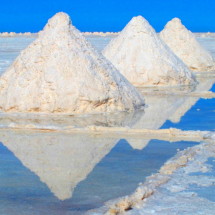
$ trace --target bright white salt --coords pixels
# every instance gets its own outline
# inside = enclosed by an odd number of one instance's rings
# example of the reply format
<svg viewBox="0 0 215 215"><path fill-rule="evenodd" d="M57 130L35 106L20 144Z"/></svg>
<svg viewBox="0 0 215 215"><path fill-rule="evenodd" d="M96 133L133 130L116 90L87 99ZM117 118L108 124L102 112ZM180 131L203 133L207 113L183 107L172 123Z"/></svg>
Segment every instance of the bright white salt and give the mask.
<svg viewBox="0 0 215 215"><path fill-rule="evenodd" d="M112 62L121 73L133 84L137 86L152 85L187 85L194 84L195 82L193 75L187 67L165 44L157 35L155 31L143 17L139 16L133 18L122 31L117 38L113 39L107 46L103 51L103 55Z"/></svg>
<svg viewBox="0 0 215 215"><path fill-rule="evenodd" d="M22 52L11 66L0 78L0 110L8 112L31 112L54 113L66 113L107 112L133 110L144 106L144 100L140 94L104 57L92 48L82 35L71 23L69 16L64 13L59 13L52 17L48 22L43 31L39 33L39 37Z"/></svg>
<svg viewBox="0 0 215 215"><path fill-rule="evenodd" d="M215 70L215 62L211 54L203 47L201 45L196 39L192 32L191 32L183 25L182 24L180 19L176 18L174 18L166 24L165 28L161 31L160 36L163 41L169 46L178 57L184 61L184 62L191 70L196 71L204 71Z"/></svg>

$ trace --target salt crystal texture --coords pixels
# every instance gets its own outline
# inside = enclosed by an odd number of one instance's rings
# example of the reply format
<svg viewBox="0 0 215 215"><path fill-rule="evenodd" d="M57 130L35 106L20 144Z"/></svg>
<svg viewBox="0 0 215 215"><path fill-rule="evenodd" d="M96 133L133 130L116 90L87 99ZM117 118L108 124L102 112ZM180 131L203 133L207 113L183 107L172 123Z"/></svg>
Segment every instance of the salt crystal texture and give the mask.
<svg viewBox="0 0 215 215"><path fill-rule="evenodd" d="M27 112L62 113L108 112L119 111L133 110L144 106L144 100L140 94L115 68L112 64L111 64L88 43L82 35L71 23L69 16L64 13L59 13L52 17L48 22L43 31L39 32L39 37L22 52L11 66L0 78L0 110L8 112Z"/></svg>
<svg viewBox="0 0 215 215"><path fill-rule="evenodd" d="M195 79L191 71L187 67L166 45L157 35L155 31L143 17L139 16L133 18L122 31L119 36L113 39L106 47L103 51L103 55L112 62L121 73L133 84L137 86L150 85L189 85L195 83Z"/></svg>
<svg viewBox="0 0 215 215"><path fill-rule="evenodd" d="M176 18L174 18L166 24L165 28L161 31L160 36L161 38L173 51L191 70L196 71L206 71L215 70L215 62L211 54L206 50L202 47L196 39L193 33L191 32L182 24L180 19Z"/></svg>

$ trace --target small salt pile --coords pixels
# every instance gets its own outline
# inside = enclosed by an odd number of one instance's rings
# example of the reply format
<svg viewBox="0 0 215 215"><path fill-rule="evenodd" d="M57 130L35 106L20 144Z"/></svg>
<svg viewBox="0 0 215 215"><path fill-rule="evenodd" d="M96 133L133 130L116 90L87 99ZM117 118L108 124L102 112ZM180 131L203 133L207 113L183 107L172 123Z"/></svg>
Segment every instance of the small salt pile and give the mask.
<svg viewBox="0 0 215 215"><path fill-rule="evenodd" d="M161 31L160 36L161 38L173 51L191 70L196 71L206 71L215 70L215 62L211 54L203 47L201 45L196 39L196 38L192 32L191 32L182 24L180 19L176 18L174 18L166 24L165 28Z"/></svg>
<svg viewBox="0 0 215 215"><path fill-rule="evenodd" d="M196 83L192 73L186 66L165 44L157 35L155 31L143 17L139 16L133 18L122 31L117 38L113 39L107 46L103 51L103 55L112 62L121 73L133 84L137 86L152 85L188 85Z"/></svg>
<svg viewBox="0 0 215 215"><path fill-rule="evenodd" d="M59 13L52 17L48 22L43 31L39 32L39 37L23 51L21 53L10 67L0 78L0 110L7 112L25 112L60 113L79 113L108 112L132 110L144 107L144 100L138 91L100 54L90 45L82 35L71 23L69 16L64 13Z"/></svg>

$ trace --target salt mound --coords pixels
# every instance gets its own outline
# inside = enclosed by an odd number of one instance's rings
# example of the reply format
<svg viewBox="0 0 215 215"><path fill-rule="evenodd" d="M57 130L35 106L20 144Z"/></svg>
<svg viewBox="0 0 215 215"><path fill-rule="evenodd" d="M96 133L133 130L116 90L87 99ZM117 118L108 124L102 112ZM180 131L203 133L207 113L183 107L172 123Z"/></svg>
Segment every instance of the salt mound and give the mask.
<svg viewBox="0 0 215 215"><path fill-rule="evenodd" d="M165 28L163 30L160 34L161 39L169 46L178 57L184 61L184 62L191 70L196 71L204 71L215 70L215 62L211 54L201 46L192 33L183 25L182 24L180 19L176 18L174 18L166 24Z"/></svg>
<svg viewBox="0 0 215 215"><path fill-rule="evenodd" d="M52 17L48 22L43 31L39 32L39 37L23 51L21 53L9 69L4 73L0 79L0 110L8 112L33 112L56 113L73 113L96 112L106 112L132 110L143 106L144 102L143 98L131 84L100 54L96 52L76 28L72 26L69 16L64 13L59 13Z"/></svg>
<svg viewBox="0 0 215 215"><path fill-rule="evenodd" d="M107 46L103 51L103 55L112 62L121 73L133 84L137 86L148 85L189 85L195 83L194 78L192 74L186 66L165 44L159 37L154 30L146 20L143 17L139 16L133 18L122 31L117 38L113 39Z"/></svg>

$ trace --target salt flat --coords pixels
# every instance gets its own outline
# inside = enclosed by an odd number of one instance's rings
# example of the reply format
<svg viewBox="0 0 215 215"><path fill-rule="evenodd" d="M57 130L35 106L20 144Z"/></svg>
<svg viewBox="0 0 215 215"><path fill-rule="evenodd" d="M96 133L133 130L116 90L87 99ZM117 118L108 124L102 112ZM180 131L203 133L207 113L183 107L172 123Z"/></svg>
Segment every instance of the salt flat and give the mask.
<svg viewBox="0 0 215 215"><path fill-rule="evenodd" d="M90 209L89 213L98 213L90 210L102 207L109 200L132 194L139 184L145 181L146 177L158 172L167 160L173 157L180 150L199 145L200 141L171 139L163 140L159 136L155 137L150 136L140 137L134 135L128 136L130 129L148 129L152 131L160 129L178 128L182 130L195 130L214 131L215 127L214 122L214 74L210 73L203 77L199 77L199 85L195 88L182 89L178 88L167 89L144 88L138 89L144 96L148 107L143 111L127 113L104 115L106 114L92 115L88 114L81 116L58 116L18 114L5 115L1 113L0 118L0 184L1 188L0 201L0 213L10 215L29 214L83 214ZM196 214L195 208L197 208L200 201L207 202L208 207L206 211L214 208L214 200L206 186L202 188L201 186L194 187L190 186L181 193L171 193L171 201L166 198L164 202L160 202L160 207L151 210L156 204L158 198L163 199L177 188L177 177L184 177L183 170L178 170L173 181L161 188L153 199L148 201L148 206L144 209L135 208L134 213L159 214L157 211L162 209L164 215L171 214L171 208L168 208L168 213L164 210L168 204L173 203L175 208L179 207L185 195L192 197L191 192L195 197L192 202L192 210L188 210L190 214ZM9 38L0 38L0 73L4 72L18 55L36 37L13 37ZM127 136L115 131L112 136L99 132L85 133L85 128L96 126L104 128L123 128L127 129ZM207 175L199 173L198 168L195 174L199 174L199 181L205 178L205 183L214 180L214 168L213 157L203 163L208 169ZM100 51L106 46L112 37L87 36L87 39ZM197 38L202 44L215 55L215 38ZM79 133L75 133L74 129L79 129ZM163 111L159 111L162 105ZM192 182L190 174L188 178Z"/></svg>

